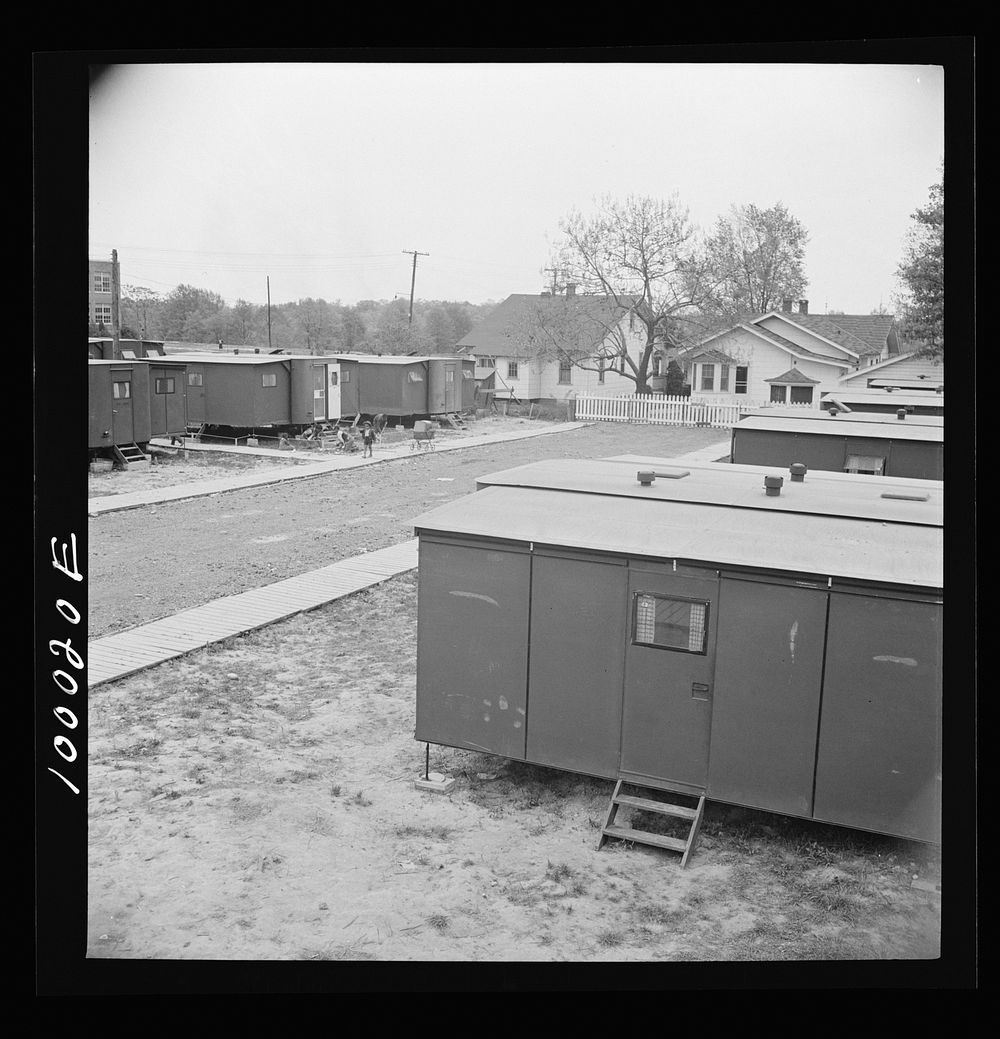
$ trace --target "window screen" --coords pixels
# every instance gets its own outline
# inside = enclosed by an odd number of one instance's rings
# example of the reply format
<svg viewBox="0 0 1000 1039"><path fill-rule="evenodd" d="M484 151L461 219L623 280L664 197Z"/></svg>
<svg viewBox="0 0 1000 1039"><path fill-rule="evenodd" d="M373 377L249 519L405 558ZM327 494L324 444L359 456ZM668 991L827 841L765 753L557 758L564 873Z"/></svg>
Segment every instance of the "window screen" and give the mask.
<svg viewBox="0 0 1000 1039"><path fill-rule="evenodd" d="M188 385L193 386L203 386L203 377L201 373L192 372L188 374Z"/></svg>
<svg viewBox="0 0 1000 1039"><path fill-rule="evenodd" d="M154 394L173 394L175 391L175 380L171 377L165 378L155 378Z"/></svg>
<svg viewBox="0 0 1000 1039"><path fill-rule="evenodd" d="M276 374L262 374L262 387L276 387Z"/></svg>
<svg viewBox="0 0 1000 1039"><path fill-rule="evenodd" d="M855 473L877 475L883 475L885 461L884 457L870 456L848 455L844 470L849 473Z"/></svg>
<svg viewBox="0 0 1000 1039"><path fill-rule="evenodd" d="M708 603L662 596L649 593L636 593L634 608L633 643L691 653L706 654Z"/></svg>

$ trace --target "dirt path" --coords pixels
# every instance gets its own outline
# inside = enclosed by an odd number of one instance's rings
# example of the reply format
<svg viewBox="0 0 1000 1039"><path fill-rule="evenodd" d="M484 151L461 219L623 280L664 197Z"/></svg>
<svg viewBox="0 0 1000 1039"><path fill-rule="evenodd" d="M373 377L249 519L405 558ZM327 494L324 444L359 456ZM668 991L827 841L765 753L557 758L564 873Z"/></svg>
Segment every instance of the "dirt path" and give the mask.
<svg viewBox="0 0 1000 1039"><path fill-rule="evenodd" d="M294 576L350 556L395 544L413 537L412 520L424 510L474 491L477 476L544 458L599 457L628 452L672 456L724 441L725 430L603 424L546 436L459 451L422 454L372 466L306 479L93 517L88 524L89 637L94 638L164 617L194 605Z"/></svg>

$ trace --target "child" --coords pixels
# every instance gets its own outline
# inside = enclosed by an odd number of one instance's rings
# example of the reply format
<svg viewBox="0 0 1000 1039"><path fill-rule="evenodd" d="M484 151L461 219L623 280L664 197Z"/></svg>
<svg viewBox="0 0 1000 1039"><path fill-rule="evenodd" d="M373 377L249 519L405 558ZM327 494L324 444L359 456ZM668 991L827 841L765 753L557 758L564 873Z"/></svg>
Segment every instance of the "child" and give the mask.
<svg viewBox="0 0 1000 1039"><path fill-rule="evenodd" d="M365 422L363 427L362 438L364 449L363 457L373 457L373 446L375 439L375 432L370 422Z"/></svg>

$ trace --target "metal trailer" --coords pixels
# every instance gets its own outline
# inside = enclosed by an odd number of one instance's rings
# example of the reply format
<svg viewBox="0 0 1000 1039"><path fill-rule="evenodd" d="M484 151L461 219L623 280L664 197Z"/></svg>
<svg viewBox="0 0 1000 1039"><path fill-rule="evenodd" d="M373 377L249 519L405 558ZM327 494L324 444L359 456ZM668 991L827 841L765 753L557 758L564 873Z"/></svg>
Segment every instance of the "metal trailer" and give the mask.
<svg viewBox="0 0 1000 1039"><path fill-rule="evenodd" d="M475 408L475 361L457 356L426 357L428 372L428 385L426 411L424 413L432 415L453 413Z"/></svg>
<svg viewBox="0 0 1000 1039"><path fill-rule="evenodd" d="M895 415L900 408L904 408L911 419L921 415L944 416L944 403L943 392L916 391L910 392L901 392L884 389L863 389L865 390L831 391L823 394L819 403L820 409L827 410L835 408L838 402L848 407L852 413L864 414L873 413Z"/></svg>
<svg viewBox="0 0 1000 1039"><path fill-rule="evenodd" d="M477 492L414 519L419 545L416 739L618 781L601 840L618 835L690 853L697 822L683 843L609 825L618 806L637 802L619 794L624 782L665 796L697 798L697 819L708 799L920 841L940 841L943 554L943 484L809 471L801 482L773 468L657 460L638 471L634 460L562 460L529 465L481 478Z"/></svg>
<svg viewBox="0 0 1000 1039"><path fill-rule="evenodd" d="M113 448L147 444L151 436L150 399L150 365L142 361L118 361L89 359L88 364L88 446L91 450L104 449L110 452Z"/></svg>
<svg viewBox="0 0 1000 1039"><path fill-rule="evenodd" d="M731 461L738 464L769 465L786 468L793 463L803 463L808 469L937 480L943 479L944 457L944 434L942 417L922 415L918 418L845 414L777 415L756 413L745 416L732 428Z"/></svg>
<svg viewBox="0 0 1000 1039"><path fill-rule="evenodd" d="M428 368L426 358L403 356L356 355L348 357L357 364L358 394L358 410L360 414L372 416L379 414L394 417L428 414Z"/></svg>
<svg viewBox="0 0 1000 1039"><path fill-rule="evenodd" d="M118 356L115 356L113 337L89 337L88 342L88 355L90 359L117 360L128 360L164 356L164 345L162 341L139 340L120 338Z"/></svg>
<svg viewBox="0 0 1000 1039"><path fill-rule="evenodd" d="M182 436L186 433L189 420L187 402L187 366L185 361L178 359L155 358L150 354L144 362L149 367L149 395L150 437Z"/></svg>

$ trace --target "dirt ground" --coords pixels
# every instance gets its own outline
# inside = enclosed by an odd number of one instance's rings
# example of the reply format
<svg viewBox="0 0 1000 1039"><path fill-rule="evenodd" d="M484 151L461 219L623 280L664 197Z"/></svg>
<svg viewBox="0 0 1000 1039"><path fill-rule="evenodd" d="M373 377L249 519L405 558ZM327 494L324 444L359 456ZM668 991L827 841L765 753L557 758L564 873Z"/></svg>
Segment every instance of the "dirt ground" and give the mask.
<svg viewBox="0 0 1000 1039"><path fill-rule="evenodd" d="M412 454L381 463L304 479L95 516L88 521L88 555L89 637L95 638L164 617L195 605L278 581L365 552L394 545L414 537L412 520L430 508L474 491L477 477L543 458L600 457L630 452L672 456L726 441L726 430L597 424L584 428L463 450ZM233 474L244 456L220 455L210 464L191 451L187 461L178 456L148 469L91 476L91 496L108 494L107 484L117 481L129 491L142 489L142 481L173 479L175 483ZM481 419L474 431L525 430L527 419Z"/></svg>
<svg viewBox="0 0 1000 1039"><path fill-rule="evenodd" d="M930 959L940 954L940 856L934 848L709 803L698 849L684 872L674 854L614 841L596 850L612 783L446 748L431 747L430 768L457 779L448 795L417 790L412 783L425 771L424 746L413 740L416 648L416 574L407 574L333 604L89 691L89 957L114 959L671 963ZM510 444L410 459L288 484L94 518L90 524L91 636L144 621L413 536L411 518L426 508L472 490L475 476L537 458L642 453L674 455L716 442L720 431L598 426Z"/></svg>

